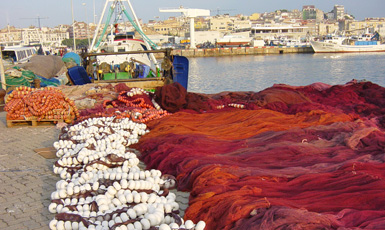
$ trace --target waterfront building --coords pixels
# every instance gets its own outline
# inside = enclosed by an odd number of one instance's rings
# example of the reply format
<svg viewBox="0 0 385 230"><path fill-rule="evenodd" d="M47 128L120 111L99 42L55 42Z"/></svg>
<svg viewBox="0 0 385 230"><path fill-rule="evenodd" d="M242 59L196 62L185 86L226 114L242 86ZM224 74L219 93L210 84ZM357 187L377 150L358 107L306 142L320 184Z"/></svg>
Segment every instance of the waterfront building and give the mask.
<svg viewBox="0 0 385 230"><path fill-rule="evenodd" d="M223 37L223 33L218 31L195 31L195 39L197 44L202 44L208 42L212 44L215 44L219 39Z"/></svg>
<svg viewBox="0 0 385 230"><path fill-rule="evenodd" d="M264 25L266 26L253 26L251 29L250 36L257 39L269 40L276 39L280 37L284 37L288 39L299 40L304 39L308 36L310 29L310 28L306 26L302 26L280 25L268 26Z"/></svg>

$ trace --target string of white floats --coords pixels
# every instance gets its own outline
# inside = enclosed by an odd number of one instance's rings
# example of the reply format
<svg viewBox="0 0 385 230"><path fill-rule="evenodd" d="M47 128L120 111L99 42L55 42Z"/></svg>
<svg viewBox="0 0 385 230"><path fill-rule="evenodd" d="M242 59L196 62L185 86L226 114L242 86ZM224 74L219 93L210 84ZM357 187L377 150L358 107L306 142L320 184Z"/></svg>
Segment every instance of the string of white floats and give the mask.
<svg viewBox="0 0 385 230"><path fill-rule="evenodd" d="M141 88L134 88L130 89L127 93L127 96L130 97L137 95L149 95L149 92Z"/></svg>
<svg viewBox="0 0 385 230"><path fill-rule="evenodd" d="M138 167L139 161L135 153L129 151L128 147L132 144L137 143L140 136L148 132L146 125L133 122L127 118L119 119L112 117L103 117L101 118L90 118L75 125L64 127L58 141L53 144L59 159L53 166L53 171L60 176L61 180L56 183L56 191L52 192L51 197L52 201L48 208L51 213L56 214L54 219L49 224L50 229L64 230L79 229L79 230L88 229L102 230L106 229L125 230L137 229L172 230L176 229L203 230L206 224L203 220L195 224L190 220L184 221L179 215L179 205L176 201L176 195L167 189L175 187L176 180L172 176L164 175L158 170L142 170Z"/></svg>

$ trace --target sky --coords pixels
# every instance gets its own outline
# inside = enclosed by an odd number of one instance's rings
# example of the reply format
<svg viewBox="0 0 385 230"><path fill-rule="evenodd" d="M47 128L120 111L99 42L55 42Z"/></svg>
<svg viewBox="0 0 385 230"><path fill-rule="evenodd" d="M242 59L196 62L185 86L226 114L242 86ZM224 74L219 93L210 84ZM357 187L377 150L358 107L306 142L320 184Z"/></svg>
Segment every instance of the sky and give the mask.
<svg viewBox="0 0 385 230"><path fill-rule="evenodd" d="M241 14L248 15L255 13L271 12L281 9L292 10L297 9L301 10L303 5L315 5L315 7L326 12L332 11L334 5L344 5L346 12L353 15L358 21L368 17L385 17L385 0L282 0L182 0L131 0L132 5L138 18L142 19L146 23L150 20L164 20L171 16L180 16L180 13L160 13L158 8L176 7L182 6L186 8L209 9L212 15L227 13L231 15ZM20 28L32 26L39 27L39 20L42 27L54 27L60 24L71 24L73 15L75 21L98 22L102 11L106 1L104 0L0 0L1 4L0 11L0 28L5 28L8 24ZM94 17L94 8L96 17ZM72 8L74 13L72 14Z"/></svg>

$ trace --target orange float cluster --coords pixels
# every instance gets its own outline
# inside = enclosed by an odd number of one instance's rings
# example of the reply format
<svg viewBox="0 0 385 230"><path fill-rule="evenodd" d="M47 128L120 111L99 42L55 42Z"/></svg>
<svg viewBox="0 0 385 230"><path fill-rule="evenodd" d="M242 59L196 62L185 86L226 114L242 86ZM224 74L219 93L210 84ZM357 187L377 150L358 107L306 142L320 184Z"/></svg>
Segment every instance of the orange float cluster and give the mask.
<svg viewBox="0 0 385 230"><path fill-rule="evenodd" d="M138 90L138 88L134 88L128 91L121 91L118 96L116 100L107 100L103 101L102 107L86 110L81 111L79 120L87 119L93 117L109 117L114 116L118 118L130 118L133 122L145 123L149 121L161 118L170 114L165 110L161 109L159 105L155 101L151 100L150 95Z"/></svg>
<svg viewBox="0 0 385 230"><path fill-rule="evenodd" d="M70 122L80 115L73 101L68 98L58 89L50 87L40 88L39 89L23 86L15 89L6 99L6 104L4 108L7 113L7 120L26 120L37 119L38 121L44 119L61 119L67 122Z"/></svg>

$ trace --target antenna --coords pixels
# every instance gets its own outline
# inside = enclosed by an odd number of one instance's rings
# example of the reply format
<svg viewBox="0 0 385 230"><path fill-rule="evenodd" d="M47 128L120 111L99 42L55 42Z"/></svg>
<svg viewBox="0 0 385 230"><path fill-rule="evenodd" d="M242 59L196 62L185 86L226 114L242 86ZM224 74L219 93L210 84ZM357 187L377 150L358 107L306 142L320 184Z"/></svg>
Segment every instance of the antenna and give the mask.
<svg viewBox="0 0 385 230"><path fill-rule="evenodd" d="M43 18L38 15L36 18L20 18L23 19L35 19L33 20L37 19L38 20L38 24L40 30L41 28L41 19L48 19L48 17L43 17Z"/></svg>

